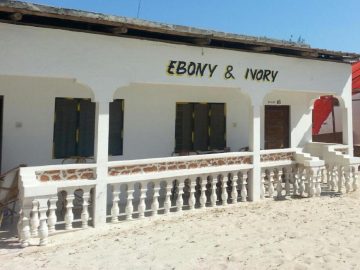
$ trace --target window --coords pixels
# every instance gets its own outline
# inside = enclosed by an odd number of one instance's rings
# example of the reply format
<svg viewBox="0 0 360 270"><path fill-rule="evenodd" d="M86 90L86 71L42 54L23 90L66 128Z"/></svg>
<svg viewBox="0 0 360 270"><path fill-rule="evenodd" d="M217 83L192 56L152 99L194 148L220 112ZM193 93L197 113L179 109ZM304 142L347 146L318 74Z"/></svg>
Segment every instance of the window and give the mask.
<svg viewBox="0 0 360 270"><path fill-rule="evenodd" d="M176 115L175 138L176 143L175 148L175 152L192 151L223 150L226 146L226 124L225 103L176 103Z"/></svg>
<svg viewBox="0 0 360 270"><path fill-rule="evenodd" d="M95 104L90 99L70 98L55 98L55 113L54 134L53 141L54 145L53 150L53 154L54 158L67 158L73 156L89 157L94 155L94 142L95 120Z"/></svg>
<svg viewBox="0 0 360 270"><path fill-rule="evenodd" d="M124 100L118 99L117 99L112 102L109 105L109 155L122 155L123 153L123 130L124 108Z"/></svg>
<svg viewBox="0 0 360 270"><path fill-rule="evenodd" d="M89 157L94 155L95 118L95 104L90 99L70 98L55 98L55 113L54 134L53 141L54 145L53 150L53 154L54 158L68 158L74 156ZM109 155L122 155L123 151L123 128L124 106L124 101L119 99L109 103Z"/></svg>

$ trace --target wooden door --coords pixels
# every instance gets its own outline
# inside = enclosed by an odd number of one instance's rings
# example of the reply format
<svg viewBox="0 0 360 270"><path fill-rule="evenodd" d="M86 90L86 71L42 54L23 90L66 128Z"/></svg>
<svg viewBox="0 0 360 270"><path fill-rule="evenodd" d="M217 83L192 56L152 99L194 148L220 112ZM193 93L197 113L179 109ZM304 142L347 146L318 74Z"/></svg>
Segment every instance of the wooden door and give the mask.
<svg viewBox="0 0 360 270"><path fill-rule="evenodd" d="M269 149L290 148L290 132L289 128L290 124L290 106L274 106L266 105L265 108L265 149Z"/></svg>

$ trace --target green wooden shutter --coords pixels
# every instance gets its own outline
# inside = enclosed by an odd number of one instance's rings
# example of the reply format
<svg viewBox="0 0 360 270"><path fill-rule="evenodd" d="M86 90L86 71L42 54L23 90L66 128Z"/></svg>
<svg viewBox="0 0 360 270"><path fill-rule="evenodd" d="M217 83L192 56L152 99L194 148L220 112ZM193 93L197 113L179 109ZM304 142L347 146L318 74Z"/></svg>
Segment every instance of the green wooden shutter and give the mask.
<svg viewBox="0 0 360 270"><path fill-rule="evenodd" d="M123 153L123 120L124 116L123 105L124 101L119 99L115 100L109 104L109 155L122 155Z"/></svg>
<svg viewBox="0 0 360 270"><path fill-rule="evenodd" d="M78 148L77 155L83 157L88 157L94 155L94 147L95 125L95 103L89 100L81 99L79 102L80 109L79 114L79 123Z"/></svg>
<svg viewBox="0 0 360 270"><path fill-rule="evenodd" d="M75 99L57 98L55 100L55 113L54 134L53 138L54 146L53 152L55 158L65 158L76 155L76 140L77 118L77 102Z"/></svg>
<svg viewBox="0 0 360 270"><path fill-rule="evenodd" d="M208 150L208 125L209 121L208 110L208 104L196 103L194 106L194 150L197 151L204 151Z"/></svg>
<svg viewBox="0 0 360 270"><path fill-rule="evenodd" d="M193 110L193 104L189 103L180 103L176 105L176 112L175 135L175 142L176 140L175 150L176 152L187 151L191 151L193 148L192 138L193 124L193 116L192 118Z"/></svg>
<svg viewBox="0 0 360 270"><path fill-rule="evenodd" d="M211 112L210 117L210 148L213 149L224 149L226 146L225 134L226 130L225 106L225 104L218 103L216 103L212 103L214 104L210 104L210 108Z"/></svg>

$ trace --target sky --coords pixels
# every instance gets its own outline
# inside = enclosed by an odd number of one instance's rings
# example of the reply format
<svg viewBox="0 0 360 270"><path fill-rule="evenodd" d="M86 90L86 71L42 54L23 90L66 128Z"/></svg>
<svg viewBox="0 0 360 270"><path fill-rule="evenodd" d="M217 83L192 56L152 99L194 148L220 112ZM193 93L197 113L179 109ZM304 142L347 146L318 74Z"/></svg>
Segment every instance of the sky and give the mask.
<svg viewBox="0 0 360 270"><path fill-rule="evenodd" d="M314 48L360 53L360 0L246 0L123 0L32 0L27 2L88 11L136 18L165 23L189 26L232 33L296 41L300 39ZM140 9L138 13L139 1L141 1Z"/></svg>

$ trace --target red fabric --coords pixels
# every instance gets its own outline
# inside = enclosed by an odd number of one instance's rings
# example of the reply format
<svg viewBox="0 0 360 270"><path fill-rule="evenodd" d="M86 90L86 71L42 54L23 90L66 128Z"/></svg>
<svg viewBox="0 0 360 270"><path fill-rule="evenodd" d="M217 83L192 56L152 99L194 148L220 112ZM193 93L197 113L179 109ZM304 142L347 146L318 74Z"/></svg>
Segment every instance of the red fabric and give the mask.
<svg viewBox="0 0 360 270"><path fill-rule="evenodd" d="M352 86L353 94L360 92L360 61L352 65Z"/></svg>
<svg viewBox="0 0 360 270"><path fill-rule="evenodd" d="M312 134L316 136L319 132L321 127L324 122L329 116L332 111L333 103L333 97L331 96L323 96L319 98L321 99L317 99L314 104L313 115L313 119Z"/></svg>

